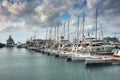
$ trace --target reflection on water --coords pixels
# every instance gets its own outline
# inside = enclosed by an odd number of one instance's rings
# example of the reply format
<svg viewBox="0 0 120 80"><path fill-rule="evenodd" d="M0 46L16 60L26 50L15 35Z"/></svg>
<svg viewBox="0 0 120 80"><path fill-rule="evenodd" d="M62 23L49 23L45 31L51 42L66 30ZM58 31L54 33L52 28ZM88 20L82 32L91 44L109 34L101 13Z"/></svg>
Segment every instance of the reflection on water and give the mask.
<svg viewBox="0 0 120 80"><path fill-rule="evenodd" d="M26 49L8 48L4 48L0 49L0 80L119 80L120 78L119 73L120 75L120 65L112 66L94 67L90 68L86 68L83 62L66 62L64 58L55 58L54 56L50 56L36 52L27 50Z"/></svg>

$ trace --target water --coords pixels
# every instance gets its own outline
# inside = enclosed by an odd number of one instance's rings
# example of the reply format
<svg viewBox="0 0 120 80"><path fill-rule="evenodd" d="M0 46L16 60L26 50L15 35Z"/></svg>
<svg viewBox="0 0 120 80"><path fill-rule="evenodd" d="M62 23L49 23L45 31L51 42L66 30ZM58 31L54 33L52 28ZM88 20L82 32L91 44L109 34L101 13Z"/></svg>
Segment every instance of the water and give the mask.
<svg viewBox="0 0 120 80"><path fill-rule="evenodd" d="M36 52L32 51L29 51L25 49L9 48L3 48L1 49L0 50L0 80L120 80L120 65L110 66L99 67L87 68L85 67L84 63L78 62L66 62L64 58L55 58L54 56L50 56Z"/></svg>

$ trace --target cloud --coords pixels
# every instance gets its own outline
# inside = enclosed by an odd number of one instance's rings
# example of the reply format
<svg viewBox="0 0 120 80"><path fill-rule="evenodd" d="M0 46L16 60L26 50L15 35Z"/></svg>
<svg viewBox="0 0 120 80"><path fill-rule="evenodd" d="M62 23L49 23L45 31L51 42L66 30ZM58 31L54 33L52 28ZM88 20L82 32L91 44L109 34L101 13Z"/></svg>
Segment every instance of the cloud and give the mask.
<svg viewBox="0 0 120 80"><path fill-rule="evenodd" d="M18 28L21 29L27 29L27 28L24 21L20 22L15 22L9 21L5 22L7 21L3 21L1 22L0 23L0 33L1 31L4 32L8 32L14 30L12 29L18 30Z"/></svg>
<svg viewBox="0 0 120 80"><path fill-rule="evenodd" d="M67 0L69 1L63 0L44 0L43 2L36 7L34 11L35 11L35 13L30 19L28 22L28 23L37 24L44 27L45 26L56 26L61 24L61 20L58 18L63 14L65 13L63 12L69 12L67 13L71 15L80 14L81 11L79 7L81 7L84 1L80 0Z"/></svg>
<svg viewBox="0 0 120 80"><path fill-rule="evenodd" d="M33 14L34 12L32 6L27 3L29 2L23 2L22 0L18 1L16 1L16 0L11 2L10 0L2 0L0 3L0 31L3 31L1 30L5 31L5 32L10 30L11 32L11 29L16 29L16 26L18 28L22 28L20 29L25 28L27 27L27 24L25 22L25 16L29 16Z"/></svg>
<svg viewBox="0 0 120 80"><path fill-rule="evenodd" d="M45 28L45 29L49 27L60 26L61 29L62 27L64 22L68 22L65 20L70 20L70 24L71 32L75 32L77 24L77 17L80 16L80 26L82 26L82 16L84 12L86 14L85 23L85 31L86 33L94 30L95 26L95 11L97 7L98 9L98 29L101 29L101 25L107 33L108 32L113 32L117 31L119 32L120 19L119 15L120 17L120 1L118 0L1 0L0 3L0 31L11 31L15 29L16 30L17 28L25 30L23 29L25 29L29 31L36 32L40 30L41 28ZM71 16L66 19L62 18L60 18L61 14L64 18L64 15L66 12L68 16Z"/></svg>
<svg viewBox="0 0 120 80"><path fill-rule="evenodd" d="M59 19L60 14L65 11L67 10L67 6L65 5L63 6L59 5L62 4L64 2L61 1L53 0L49 1L51 0L44 0L44 2L38 6L36 7L34 11L35 11L35 14L30 18L29 23L34 22L32 23L38 24L42 26L56 26L61 24L61 21ZM60 4L58 3L60 2Z"/></svg>
<svg viewBox="0 0 120 80"><path fill-rule="evenodd" d="M26 2L19 2L21 1L17 2L14 2L12 3L7 0L3 0L0 4L0 18L1 16L0 21L1 19L4 20L2 19L6 20L10 19L8 20L18 18L20 17L24 17L23 16L31 14L33 11L30 5Z"/></svg>
<svg viewBox="0 0 120 80"><path fill-rule="evenodd" d="M88 9L90 9L94 7L98 4L100 0L87 0L87 5Z"/></svg>
<svg viewBox="0 0 120 80"><path fill-rule="evenodd" d="M87 0L87 8L88 8L90 12L90 16L88 16L88 20L94 19L92 18L95 17L95 9L98 8L98 27L101 27L102 24L102 26L106 32L106 33L115 32L119 32L118 28L119 30L120 20L120 16L119 18L120 14L120 4L119 6L120 2L119 0ZM90 21L87 22L90 23Z"/></svg>
<svg viewBox="0 0 120 80"><path fill-rule="evenodd" d="M109 15L114 13L115 14L119 14L120 12L120 7L119 9L120 5L119 6L120 2L119 0L87 0L87 5L88 9L94 9L92 8L96 9L94 8L102 9L104 13L109 14Z"/></svg>

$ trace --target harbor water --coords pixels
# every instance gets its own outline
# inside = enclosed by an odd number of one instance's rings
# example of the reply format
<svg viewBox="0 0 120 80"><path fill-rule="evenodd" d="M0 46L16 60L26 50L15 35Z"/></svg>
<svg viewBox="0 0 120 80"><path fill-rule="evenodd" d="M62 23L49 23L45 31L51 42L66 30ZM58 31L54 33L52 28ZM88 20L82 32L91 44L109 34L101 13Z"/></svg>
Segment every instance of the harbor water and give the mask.
<svg viewBox="0 0 120 80"><path fill-rule="evenodd" d="M66 59L64 58L56 58L53 56L49 56L45 54L42 54L39 52L30 51L26 49L22 48L1 48L0 51L0 80L120 80L120 65L107 66L93 67L90 68L86 67L85 66L84 62L66 62Z"/></svg>

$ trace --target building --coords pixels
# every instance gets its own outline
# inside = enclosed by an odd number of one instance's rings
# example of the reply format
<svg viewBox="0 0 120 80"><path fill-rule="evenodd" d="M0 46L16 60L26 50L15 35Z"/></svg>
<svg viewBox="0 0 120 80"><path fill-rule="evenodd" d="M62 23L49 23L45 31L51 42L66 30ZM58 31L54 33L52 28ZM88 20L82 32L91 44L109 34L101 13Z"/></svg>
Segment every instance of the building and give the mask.
<svg viewBox="0 0 120 80"><path fill-rule="evenodd" d="M13 47L14 45L14 41L12 37L10 36L12 35L10 35L6 42L6 46L9 47Z"/></svg>
<svg viewBox="0 0 120 80"><path fill-rule="evenodd" d="M6 45L0 42L0 48L2 48Z"/></svg>

